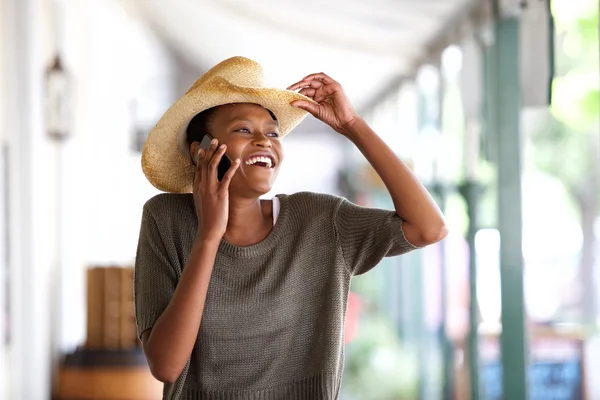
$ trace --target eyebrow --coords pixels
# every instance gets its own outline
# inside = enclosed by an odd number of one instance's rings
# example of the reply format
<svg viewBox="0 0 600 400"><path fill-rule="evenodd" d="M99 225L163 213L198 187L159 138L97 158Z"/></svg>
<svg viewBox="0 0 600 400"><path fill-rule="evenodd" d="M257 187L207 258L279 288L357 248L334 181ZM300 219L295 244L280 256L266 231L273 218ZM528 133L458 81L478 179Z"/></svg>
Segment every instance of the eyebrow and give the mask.
<svg viewBox="0 0 600 400"><path fill-rule="evenodd" d="M247 118L239 117L238 118L234 118L231 122L232 123L238 122L242 122L255 123L255 121ZM278 127L278 121L272 120L271 118L271 120L267 122L267 123L276 127Z"/></svg>

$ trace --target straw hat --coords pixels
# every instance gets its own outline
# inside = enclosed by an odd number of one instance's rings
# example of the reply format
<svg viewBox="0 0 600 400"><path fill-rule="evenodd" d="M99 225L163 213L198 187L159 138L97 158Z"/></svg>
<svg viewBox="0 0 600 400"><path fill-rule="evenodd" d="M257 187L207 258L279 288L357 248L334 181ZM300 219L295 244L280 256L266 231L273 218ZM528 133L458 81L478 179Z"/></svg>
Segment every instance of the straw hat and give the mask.
<svg viewBox="0 0 600 400"><path fill-rule="evenodd" d="M188 91L169 108L149 133L142 152L142 169L149 182L161 191L183 193L191 192L193 187L193 179L195 167L191 161L186 138L186 130L189 123L196 114L215 106L233 103L254 103L272 111L279 121L280 138L282 138L301 122L308 113L289 104L297 100L314 101L296 92L264 87L262 67L255 61L242 57L233 57L218 64L199 78Z"/></svg>

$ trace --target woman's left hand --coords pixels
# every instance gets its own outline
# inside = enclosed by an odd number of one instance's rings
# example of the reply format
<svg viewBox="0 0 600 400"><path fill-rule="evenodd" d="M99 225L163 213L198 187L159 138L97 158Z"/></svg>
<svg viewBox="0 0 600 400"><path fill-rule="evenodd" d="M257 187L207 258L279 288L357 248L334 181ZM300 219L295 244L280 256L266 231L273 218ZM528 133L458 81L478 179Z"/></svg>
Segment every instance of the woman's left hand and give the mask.
<svg viewBox="0 0 600 400"><path fill-rule="evenodd" d="M315 73L307 76L300 81L288 87L287 90L296 90L300 89L299 93L304 95L314 100L319 104L315 104L307 101L297 100L292 103L293 106L303 109L330 126L339 133L347 136L347 128L360 118L354 109L340 84L324 73Z"/></svg>

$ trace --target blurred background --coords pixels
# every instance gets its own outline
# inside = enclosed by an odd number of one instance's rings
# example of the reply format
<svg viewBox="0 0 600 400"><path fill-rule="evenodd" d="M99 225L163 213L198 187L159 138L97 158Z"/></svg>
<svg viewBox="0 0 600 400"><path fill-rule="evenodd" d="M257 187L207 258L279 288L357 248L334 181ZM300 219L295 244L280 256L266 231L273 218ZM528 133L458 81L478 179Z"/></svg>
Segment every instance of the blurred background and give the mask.
<svg viewBox="0 0 600 400"><path fill-rule="evenodd" d="M342 400L481 399L600 400L600 295L598 288L600 229L600 137L598 0L303 0L168 0L0 0L0 399L160 399L162 386L150 376L136 338L132 305L131 276L143 203L158 192L143 177L139 157L147 133L165 111L206 70L226 58L240 54L262 63L269 86L286 87L312 72L325 72L341 83L358 111L423 181L445 213L452 232L443 242L399 258L386 259L377 269L353 280L346 323L346 362ZM309 117L285 140L286 160L272 194L306 190L339 194L363 205L392 208L391 200L375 173L350 143L322 124Z"/></svg>

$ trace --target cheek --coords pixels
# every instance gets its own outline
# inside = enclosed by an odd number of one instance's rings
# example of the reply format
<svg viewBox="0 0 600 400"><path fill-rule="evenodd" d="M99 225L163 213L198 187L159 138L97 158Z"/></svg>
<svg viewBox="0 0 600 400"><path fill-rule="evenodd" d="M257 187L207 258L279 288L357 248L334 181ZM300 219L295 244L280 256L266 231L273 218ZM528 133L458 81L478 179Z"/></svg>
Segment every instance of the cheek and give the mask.
<svg viewBox="0 0 600 400"><path fill-rule="evenodd" d="M274 148L278 157L279 161L279 164L282 164L285 158L285 154L283 146L282 147L281 143L278 143Z"/></svg>
<svg viewBox="0 0 600 400"><path fill-rule="evenodd" d="M226 151L229 157L230 157L232 161L241 156L243 152L243 145L238 141L230 139L223 142L227 147L227 151Z"/></svg>

